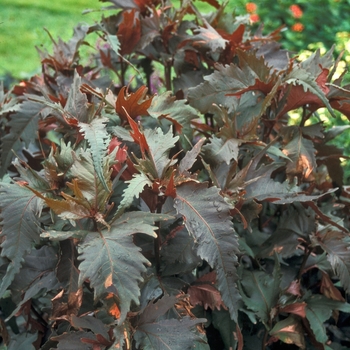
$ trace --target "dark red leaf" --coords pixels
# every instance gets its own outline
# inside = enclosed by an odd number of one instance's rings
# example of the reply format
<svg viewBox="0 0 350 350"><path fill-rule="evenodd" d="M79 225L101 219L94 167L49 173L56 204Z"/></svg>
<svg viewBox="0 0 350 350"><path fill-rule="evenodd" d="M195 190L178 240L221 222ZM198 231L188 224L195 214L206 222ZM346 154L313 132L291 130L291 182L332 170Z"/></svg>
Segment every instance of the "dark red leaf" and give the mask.
<svg viewBox="0 0 350 350"><path fill-rule="evenodd" d="M136 9L131 9L133 10L123 12L123 22L119 26L117 34L121 46L120 51L120 55L124 55L132 53L135 47L139 41L141 37L141 26L140 21L138 17L138 12L136 12Z"/></svg>
<svg viewBox="0 0 350 350"><path fill-rule="evenodd" d="M280 308L280 310L281 312L290 313L297 315L303 318L307 317L306 316L306 311L305 309L307 305L305 302L295 302L297 303L290 304Z"/></svg>
<svg viewBox="0 0 350 350"><path fill-rule="evenodd" d="M136 143L140 146L142 154L144 155L145 153L145 151L149 151L149 147L146 139L144 134L140 131L138 126L136 122L130 117L126 111L127 110L124 110L127 116L127 118L131 127L133 131L132 133L130 130L130 134Z"/></svg>
<svg viewBox="0 0 350 350"><path fill-rule="evenodd" d="M192 305L203 305L205 309L210 308L213 310L215 309L219 309L222 307L226 308L221 298L220 292L216 288L214 285L216 281L216 275L215 271L213 271L205 275L204 275L191 285L192 286L188 289L188 293L190 297L190 301Z"/></svg>

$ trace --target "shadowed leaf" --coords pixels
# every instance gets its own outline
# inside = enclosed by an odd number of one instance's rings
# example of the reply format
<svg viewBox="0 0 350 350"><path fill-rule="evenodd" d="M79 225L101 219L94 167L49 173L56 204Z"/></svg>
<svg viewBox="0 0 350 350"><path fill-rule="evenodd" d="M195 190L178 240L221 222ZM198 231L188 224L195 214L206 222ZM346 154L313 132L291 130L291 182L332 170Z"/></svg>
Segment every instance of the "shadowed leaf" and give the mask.
<svg viewBox="0 0 350 350"><path fill-rule="evenodd" d="M188 230L198 243L197 253L201 258L206 260L216 271L217 275L217 286L221 294L223 301L230 311L231 318L237 320L237 308L240 297L236 286L236 282L238 278L236 271L238 244L233 228L229 211L230 207L219 194L219 190L215 187L207 188L206 184L201 184L190 182L177 187L177 196L174 202L174 205L178 213L184 217L186 226Z"/></svg>

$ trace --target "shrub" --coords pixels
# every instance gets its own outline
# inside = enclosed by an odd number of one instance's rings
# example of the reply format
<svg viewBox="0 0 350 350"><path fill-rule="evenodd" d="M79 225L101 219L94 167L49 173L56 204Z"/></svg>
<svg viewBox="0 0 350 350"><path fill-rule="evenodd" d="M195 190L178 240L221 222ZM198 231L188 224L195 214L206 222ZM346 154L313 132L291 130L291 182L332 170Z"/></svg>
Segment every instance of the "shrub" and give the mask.
<svg viewBox="0 0 350 350"><path fill-rule="evenodd" d="M125 1L110 1L115 13L93 26L78 25L70 42L54 41L53 53L41 51L42 73L1 94L1 245L1 332L4 349L185 349L189 348L210 349L270 349L293 348L338 349L349 344L346 335L350 306L346 301L350 289L349 240L348 232L349 188L344 186L340 161L342 150L328 143L349 126L327 129L312 118L319 108L327 108L333 116L335 109L350 117L349 88L342 85L342 78L332 79L339 60L333 60L331 51L322 56L317 52L301 63L277 44L279 31L266 35L251 31L248 17L234 17L213 1L217 11L203 17L191 2L186 2L177 10L159 1ZM79 53L87 35L97 35L96 49L82 61ZM298 125L291 125L289 113L301 109L302 117Z"/></svg>

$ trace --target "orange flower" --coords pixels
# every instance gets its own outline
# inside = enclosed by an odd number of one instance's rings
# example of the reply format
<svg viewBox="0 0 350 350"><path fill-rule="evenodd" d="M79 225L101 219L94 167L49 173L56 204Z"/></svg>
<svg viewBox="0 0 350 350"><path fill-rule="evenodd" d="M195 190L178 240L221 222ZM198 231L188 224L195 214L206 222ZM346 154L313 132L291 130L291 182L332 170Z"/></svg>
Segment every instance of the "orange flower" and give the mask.
<svg viewBox="0 0 350 350"><path fill-rule="evenodd" d="M246 7L246 11L249 13L254 13L257 9L257 5L253 2L249 2L245 5Z"/></svg>
<svg viewBox="0 0 350 350"><path fill-rule="evenodd" d="M259 22L260 20L260 18L258 14L251 14L250 17L250 21L253 23Z"/></svg>
<svg viewBox="0 0 350 350"><path fill-rule="evenodd" d="M292 31L298 32L302 32L304 29L304 25L302 23L298 22L299 23L295 23L291 28Z"/></svg>
<svg viewBox="0 0 350 350"><path fill-rule="evenodd" d="M291 5L289 9L290 9L294 18L301 18L303 16L303 12L299 6L295 4Z"/></svg>

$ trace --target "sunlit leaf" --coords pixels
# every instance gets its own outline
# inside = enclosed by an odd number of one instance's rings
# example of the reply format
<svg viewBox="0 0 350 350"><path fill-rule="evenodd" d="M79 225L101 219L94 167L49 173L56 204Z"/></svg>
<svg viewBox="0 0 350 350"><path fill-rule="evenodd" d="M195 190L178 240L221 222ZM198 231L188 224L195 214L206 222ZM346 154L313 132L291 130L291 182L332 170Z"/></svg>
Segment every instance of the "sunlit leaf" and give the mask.
<svg viewBox="0 0 350 350"><path fill-rule="evenodd" d="M78 250L80 254L79 258L81 261L79 268L80 272L79 281L80 286L87 278L94 289L95 299L101 297L103 293L112 293L116 295L120 302L120 316L119 323L123 322L130 307L131 302L139 303L140 290L138 284L142 279L141 274L147 270L144 265L150 262L141 254L140 249L134 244L132 235L138 233L143 233L152 237L156 236L154 230L157 228L153 226L154 221L163 219L155 214L138 212L130 212L124 214L115 221L111 226L110 230L104 230L100 232L93 232L87 235L78 246Z"/></svg>
<svg viewBox="0 0 350 350"><path fill-rule="evenodd" d="M146 97L147 91L147 87L142 86L134 93L129 93L127 87L122 87L118 95L115 108L116 108L116 111L122 119L127 120L128 114L134 120L137 116L148 115L148 111L147 111L150 106L152 102L152 98Z"/></svg>
<svg viewBox="0 0 350 350"><path fill-rule="evenodd" d="M107 192L110 191L110 185L108 185L105 176L103 168L105 163L103 158L106 157L107 148L109 141L109 136L106 129L105 123L107 122L107 118L96 118L89 124L80 122L78 125L80 127L80 131L84 134L84 138L88 141L93 161L94 168L96 172L101 183L103 184L104 188Z"/></svg>

